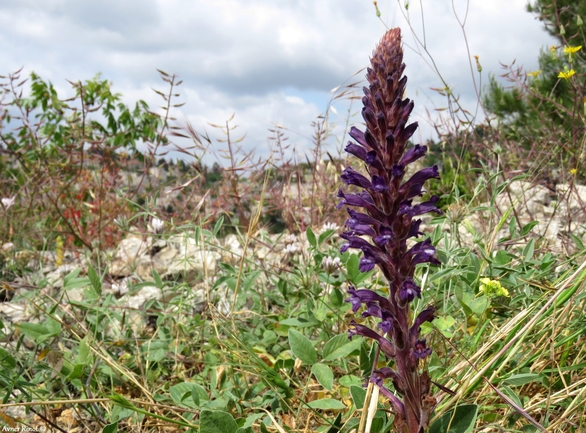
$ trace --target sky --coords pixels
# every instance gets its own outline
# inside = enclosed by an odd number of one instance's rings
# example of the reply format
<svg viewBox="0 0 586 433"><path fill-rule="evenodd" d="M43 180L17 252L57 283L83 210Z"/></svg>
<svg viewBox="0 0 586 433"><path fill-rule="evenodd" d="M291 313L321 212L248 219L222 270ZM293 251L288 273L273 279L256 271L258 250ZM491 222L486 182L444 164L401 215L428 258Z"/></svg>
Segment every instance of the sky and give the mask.
<svg viewBox="0 0 586 433"><path fill-rule="evenodd" d="M416 108L411 118L421 125L413 140L422 141L434 137L433 124L442 113L435 110L446 106L446 100L430 88L444 88L443 79L460 98L462 105L473 113L477 112L477 94L488 80L489 74L502 75L502 64L515 63L529 71L536 69L539 50L555 43L534 15L526 12L526 0L382 0L378 1L379 19L372 0L9 0L1 0L0 8L0 75L6 75L23 67L23 76L34 72L52 83L64 98L73 94L68 81L89 80L98 73L113 84L113 90L123 95L123 101L133 106L138 99L145 100L155 111L162 101L151 89L167 90L156 69L179 76L183 82L179 88L180 95L174 102L186 104L172 112L180 126L187 119L197 131L209 135L216 150L225 148L222 133L209 124L224 124L234 114L231 124L239 126L231 133L234 140L246 135L239 144L264 158L270 153L269 130L279 124L293 151L301 159L312 148L313 122L327 111L327 127L333 132L324 145L329 149L341 149L346 125L361 126L360 105L345 98L332 99L348 84L363 80L365 67L375 46L388 27L401 27L404 41L406 74L409 78L407 96L415 101ZM477 73L474 56L478 56L483 73ZM210 149L204 161L213 161ZM187 146L187 142L175 140L179 146Z"/></svg>

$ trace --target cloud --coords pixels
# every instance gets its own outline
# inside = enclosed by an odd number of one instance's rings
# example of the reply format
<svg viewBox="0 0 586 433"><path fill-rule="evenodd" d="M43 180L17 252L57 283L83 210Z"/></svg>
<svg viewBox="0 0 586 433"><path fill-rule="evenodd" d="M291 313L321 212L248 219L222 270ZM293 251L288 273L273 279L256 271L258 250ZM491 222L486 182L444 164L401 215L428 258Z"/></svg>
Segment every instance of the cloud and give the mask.
<svg viewBox="0 0 586 433"><path fill-rule="evenodd" d="M129 103L143 99L156 108L160 102L150 88L163 88L155 68L179 75L184 82L180 89L186 104L176 115L189 118L196 129L210 129L206 122L221 123L234 112L242 131L247 131L246 146L266 149L268 129L275 122L284 123L298 148L311 147L311 122L326 109L331 96L330 89L355 78L353 74L367 65L369 55L385 29L369 2L329 0L217 0L213 1L145 0L140 2L125 0L8 0L0 3L0 57L4 60L1 75L24 66L27 73L33 70L64 91L69 85L65 80L86 80L100 72ZM551 40L531 14L525 13L525 0L456 0L452 2L423 1L423 12L419 2L390 1L379 1L382 21L390 26L399 25L403 30L409 87L408 95L416 100L415 118L422 124L421 139L431 136L433 130L425 123L425 111L445 105L445 100L431 91L430 87L444 87L440 77L460 95L467 106L474 108L476 93L487 80L488 73L500 74L500 62L509 63L515 60L533 70L540 47ZM332 112L331 123L344 125L348 106L337 100L338 117ZM484 69L482 78L475 72L474 55L478 55ZM331 146L340 146L332 136ZM458 20L466 25L463 33Z"/></svg>

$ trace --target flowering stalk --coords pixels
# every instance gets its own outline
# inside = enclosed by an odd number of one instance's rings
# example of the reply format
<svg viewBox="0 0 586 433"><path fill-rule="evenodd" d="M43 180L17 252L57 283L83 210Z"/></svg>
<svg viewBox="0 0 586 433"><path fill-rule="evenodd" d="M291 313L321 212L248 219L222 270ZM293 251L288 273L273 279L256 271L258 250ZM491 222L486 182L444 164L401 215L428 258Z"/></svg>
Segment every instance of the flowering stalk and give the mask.
<svg viewBox="0 0 586 433"><path fill-rule="evenodd" d="M434 196L430 200L414 204L412 199L423 194L423 185L428 179L439 178L438 166L423 168L404 181L406 167L426 155L427 147L419 145L406 149L407 142L418 126L416 122L408 125L407 121L414 105L409 99L403 99L407 80L403 75L404 68L400 29L391 29L385 34L374 52L367 73L368 87L364 88L362 116L366 124L365 132L352 127L350 135L355 141L348 144L345 150L364 162L368 177L349 167L345 169L341 177L346 184L357 186L363 190L355 195L339 191L338 196L342 199L337 208L347 206L349 217L345 224L348 230L340 236L347 241L341 249L342 253L351 247L363 251L359 270L366 273L377 265L389 282L389 296L383 296L371 290L349 288L351 307L355 313L364 305L363 317L373 316L380 319L377 331L352 321L349 336L359 335L375 340L384 356L395 363L378 369L374 364L370 380L379 387L379 392L390 400L396 431L404 433L422 433L428 424L431 412L436 402L430 392L431 381L427 371L420 372L420 362L432 353L425 340L420 338L420 327L424 322L433 320L435 309L431 305L412 319L410 304L416 298L421 298L421 289L413 278L416 265L422 263L440 264L429 238L410 246L409 239L419 237L421 220L414 217L430 212L441 213L435 205L440 198ZM390 379L398 396L383 385L384 379Z"/></svg>

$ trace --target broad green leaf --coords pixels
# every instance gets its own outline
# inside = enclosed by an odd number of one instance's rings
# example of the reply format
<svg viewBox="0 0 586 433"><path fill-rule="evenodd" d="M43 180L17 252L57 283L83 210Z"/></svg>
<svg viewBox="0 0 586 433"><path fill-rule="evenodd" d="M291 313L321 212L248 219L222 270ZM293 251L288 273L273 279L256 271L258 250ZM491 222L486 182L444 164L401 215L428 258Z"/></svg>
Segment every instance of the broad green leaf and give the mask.
<svg viewBox="0 0 586 433"><path fill-rule="evenodd" d="M2 348L0 348L0 365L1 365L10 369L12 369L16 368L16 361L15 359L9 352Z"/></svg>
<svg viewBox="0 0 586 433"><path fill-rule="evenodd" d="M346 263L347 273L348 278L351 283L356 284L356 278L360 275L359 266L359 258L357 254L350 254L348 259Z"/></svg>
<svg viewBox="0 0 586 433"><path fill-rule="evenodd" d="M358 408L359 409L363 407L366 396L366 390L359 386L351 386L350 388L350 392L354 403L357 409Z"/></svg>
<svg viewBox="0 0 586 433"><path fill-rule="evenodd" d="M361 337L354 337L350 341L347 334L341 334L331 338L324 346L322 354L325 361L328 361L346 357L351 353L359 349L362 341Z"/></svg>
<svg viewBox="0 0 586 433"><path fill-rule="evenodd" d="M239 427L231 414L221 411L202 410L200 417L200 433L235 433Z"/></svg>
<svg viewBox="0 0 586 433"><path fill-rule="evenodd" d="M86 365L88 362L90 355L90 348L87 341L88 340L88 336L85 337L80 341L79 348L75 363L78 364Z"/></svg>
<svg viewBox="0 0 586 433"><path fill-rule="evenodd" d="M24 334L30 338L34 339L38 343L39 343L47 339L55 337L61 333L61 325L53 319L49 319L43 323L21 323L16 325L21 331Z"/></svg>
<svg viewBox="0 0 586 433"><path fill-rule="evenodd" d="M114 422L105 426L102 431L102 433L116 433L118 429L118 422Z"/></svg>
<svg viewBox="0 0 586 433"><path fill-rule="evenodd" d="M339 384L346 387L355 386L361 386L363 381L358 377L354 375L343 375L338 381Z"/></svg>
<svg viewBox="0 0 586 433"><path fill-rule="evenodd" d="M308 226L306 230L306 233L307 239L311 246L315 248L317 245L316 237L310 226Z"/></svg>
<svg viewBox="0 0 586 433"><path fill-rule="evenodd" d="M430 428L428 433L472 433L477 417L478 406L473 404L471 405L464 405L458 406L453 410L449 411L436 420Z"/></svg>
<svg viewBox="0 0 586 433"><path fill-rule="evenodd" d="M452 316L448 315L446 316L440 316L435 318L433 322L433 326L437 328L446 338L453 338L454 333L448 330L457 322Z"/></svg>
<svg viewBox="0 0 586 433"><path fill-rule="evenodd" d="M184 382L170 387L169 392L172 399L175 403L181 405L189 407L194 408L198 406L194 400L193 396L194 394L194 383ZM198 396L198 404L199 402L199 394ZM195 393L197 394L197 389Z"/></svg>
<svg viewBox="0 0 586 433"><path fill-rule="evenodd" d="M310 365L317 363L317 354L312 344L309 339L299 332L293 329L289 329L288 334L288 338L291 349L294 355L304 363Z"/></svg>
<svg viewBox="0 0 586 433"><path fill-rule="evenodd" d="M319 322L323 322L327 316L328 310L327 306L322 302L319 302L317 306L312 309L312 313L314 316Z"/></svg>
<svg viewBox="0 0 586 433"><path fill-rule="evenodd" d="M338 400L329 398L325 398L323 399L315 400L308 403L308 406L314 409L331 410L338 410L347 409L344 403Z"/></svg>
<svg viewBox="0 0 586 433"><path fill-rule="evenodd" d="M534 247L535 239L530 239L523 251L523 254L525 261L530 261L533 257L534 251Z"/></svg>
<svg viewBox="0 0 586 433"><path fill-rule="evenodd" d="M343 296L340 290L336 288L333 288L330 295L330 301L333 307L341 307L343 304L343 300L344 302Z"/></svg>
<svg viewBox="0 0 586 433"><path fill-rule="evenodd" d="M312 320L310 321L305 319L299 318L288 318L290 319L285 319L279 322L280 324L289 326L302 327L307 327L319 325L319 322Z"/></svg>
<svg viewBox="0 0 586 433"><path fill-rule="evenodd" d="M247 416L245 421L241 428L246 428L251 427L254 423L256 421L264 417L266 415L263 413L254 413L252 414Z"/></svg>
<svg viewBox="0 0 586 433"><path fill-rule="evenodd" d="M318 241L318 245L320 245L327 239L336 231L331 229L323 232L319 235Z"/></svg>
<svg viewBox="0 0 586 433"><path fill-rule="evenodd" d="M523 237L530 233L530 232L534 226L535 227L538 223L538 221L532 221L522 227L520 234L521 237Z"/></svg>
<svg viewBox="0 0 586 433"><path fill-rule="evenodd" d="M333 373L329 366L319 363L313 365L311 371L321 385L326 389L331 391L333 388Z"/></svg>
<svg viewBox="0 0 586 433"><path fill-rule="evenodd" d="M102 291L102 282L100 277L95 270L90 264L88 267L88 273L87 271L88 278L95 293L99 296L101 295Z"/></svg>

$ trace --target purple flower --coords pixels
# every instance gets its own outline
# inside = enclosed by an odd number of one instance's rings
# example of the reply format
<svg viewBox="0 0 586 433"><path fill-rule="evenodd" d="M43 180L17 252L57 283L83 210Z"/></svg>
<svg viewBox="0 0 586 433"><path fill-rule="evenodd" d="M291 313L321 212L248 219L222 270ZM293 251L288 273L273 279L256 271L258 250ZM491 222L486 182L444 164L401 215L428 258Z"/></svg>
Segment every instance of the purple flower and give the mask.
<svg viewBox="0 0 586 433"><path fill-rule="evenodd" d="M369 303L378 303L380 307L387 309L391 309L392 307L391 302L386 298L382 296L371 290L364 289L358 290L351 286L349 286L348 293L352 296L345 301L352 303L352 308L354 312L358 311L362 303L368 304Z"/></svg>
<svg viewBox="0 0 586 433"><path fill-rule="evenodd" d="M420 287L415 284L412 278L409 277L403 282L401 290L399 292L399 296L403 302L411 302L416 297L421 298L421 291Z"/></svg>
<svg viewBox="0 0 586 433"><path fill-rule="evenodd" d="M372 183L363 175L357 172L350 167L347 167L343 172L341 176L342 180L349 185L356 185L366 189L372 189L373 187Z"/></svg>
<svg viewBox="0 0 586 433"><path fill-rule="evenodd" d="M426 347L426 340L424 339L422 340L417 340L414 346L412 353L416 359L424 359L432 354L432 349Z"/></svg>
<svg viewBox="0 0 586 433"><path fill-rule="evenodd" d="M394 319L391 313L374 302L372 302L367 304L367 310L362 313L363 318L370 317L376 317L381 319L381 322L378 323L377 328L380 328L385 334L390 332L393 326Z"/></svg>
<svg viewBox="0 0 586 433"><path fill-rule="evenodd" d="M442 263L435 257L436 251L435 247L431 244L431 240L428 238L414 245L406 254L407 257L411 256L411 266L422 263L430 263L438 265Z"/></svg>
<svg viewBox="0 0 586 433"><path fill-rule="evenodd" d="M423 169L416 173L407 181L400 187L399 192L404 199L409 199L418 196L422 196L422 189L424 182L430 179L435 178L439 178L438 166L434 164L434 166Z"/></svg>
<svg viewBox="0 0 586 433"><path fill-rule="evenodd" d="M381 226L379 232L380 230L380 234L378 236L374 237L374 241L377 245L382 246L386 245L392 238L392 231L390 227L386 226Z"/></svg>
<svg viewBox="0 0 586 433"><path fill-rule="evenodd" d="M387 339L371 329L365 326L357 324L355 321L351 321L350 324L351 328L349 330L349 337L351 340L353 336L358 335L369 338L373 339L378 342L380 348L383 353L388 358L393 358L396 354L396 350L393 344Z"/></svg>
<svg viewBox="0 0 586 433"><path fill-rule="evenodd" d="M425 155L427 151L427 146L422 146L418 144L408 150L403 156L400 161L399 164L403 166L403 167L419 159Z"/></svg>

